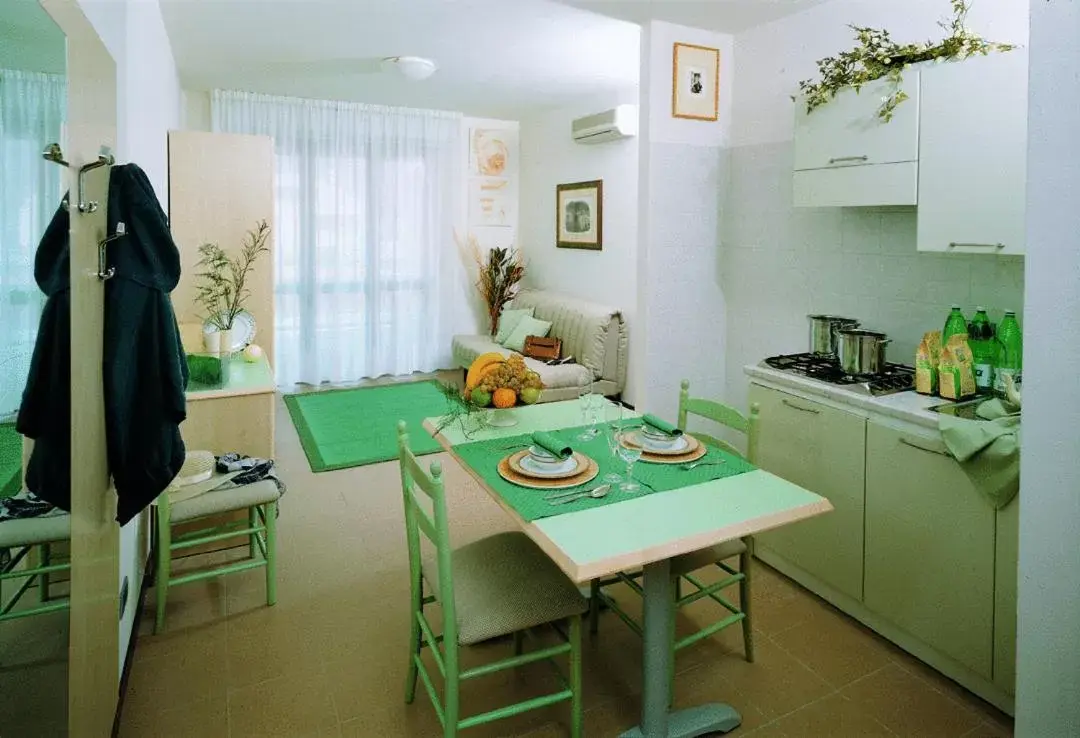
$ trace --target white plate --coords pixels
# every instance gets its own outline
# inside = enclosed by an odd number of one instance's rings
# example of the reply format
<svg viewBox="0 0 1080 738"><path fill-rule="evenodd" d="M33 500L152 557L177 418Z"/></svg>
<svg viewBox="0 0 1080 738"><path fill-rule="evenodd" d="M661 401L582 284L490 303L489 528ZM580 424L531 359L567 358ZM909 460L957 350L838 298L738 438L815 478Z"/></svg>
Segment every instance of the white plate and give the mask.
<svg viewBox="0 0 1080 738"><path fill-rule="evenodd" d="M534 445L528 448L529 458L539 464L548 465L564 463L565 459L560 459L550 452L545 449Z"/></svg>
<svg viewBox="0 0 1080 738"><path fill-rule="evenodd" d="M522 470L527 474L538 477L557 477L566 475L576 471L578 468L578 462L576 458L572 457L563 461L558 464L546 464L538 463L527 455L518 462Z"/></svg>
<svg viewBox="0 0 1080 738"><path fill-rule="evenodd" d="M690 444L684 436L680 436L672 439L666 442L657 442L642 434L638 437L642 442L642 446L645 451L653 452L651 451L670 453L674 454L688 449Z"/></svg>

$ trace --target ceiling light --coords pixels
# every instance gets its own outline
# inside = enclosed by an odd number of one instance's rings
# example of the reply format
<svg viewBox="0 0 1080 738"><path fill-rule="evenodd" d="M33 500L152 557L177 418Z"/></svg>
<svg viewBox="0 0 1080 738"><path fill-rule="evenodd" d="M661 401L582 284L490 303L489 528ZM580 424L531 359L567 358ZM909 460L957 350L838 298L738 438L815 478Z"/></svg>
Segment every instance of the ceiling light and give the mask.
<svg viewBox="0 0 1080 738"><path fill-rule="evenodd" d="M386 71L395 71L410 80L418 81L430 77L437 69L437 65L431 60L425 58L413 56L401 56L397 57L387 57L382 60L382 68Z"/></svg>

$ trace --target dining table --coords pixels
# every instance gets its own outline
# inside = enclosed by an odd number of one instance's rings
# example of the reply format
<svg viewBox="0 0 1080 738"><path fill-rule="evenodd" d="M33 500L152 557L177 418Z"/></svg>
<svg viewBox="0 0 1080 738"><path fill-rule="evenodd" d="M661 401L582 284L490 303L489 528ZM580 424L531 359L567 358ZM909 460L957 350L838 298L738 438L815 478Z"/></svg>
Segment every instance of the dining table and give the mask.
<svg viewBox="0 0 1080 738"><path fill-rule="evenodd" d="M496 428L483 420L483 411L429 418L423 426L507 513L515 525L539 546L573 582L580 585L621 572L643 570L643 680L640 724L622 733L623 738L684 738L734 730L742 721L737 709L728 704L712 703L676 710L670 708L669 668L673 657L670 641L673 614L672 558L830 512L833 508L827 499L749 464L739 456L709 447L709 463L693 469L638 461L632 473L640 489L634 494L615 488L601 498L584 497L571 504L551 505L544 490L522 487L500 476L497 467L506 455L530 447L533 433L550 434L597 462L600 471L622 472L626 466L615 458L605 436L608 424L594 422L605 415L603 407L594 409L589 423L581 399L517 407L510 412L515 425ZM637 411L625 409L620 422L643 417ZM583 431L599 430L591 440L581 441ZM597 487L597 479L581 485L583 492Z"/></svg>

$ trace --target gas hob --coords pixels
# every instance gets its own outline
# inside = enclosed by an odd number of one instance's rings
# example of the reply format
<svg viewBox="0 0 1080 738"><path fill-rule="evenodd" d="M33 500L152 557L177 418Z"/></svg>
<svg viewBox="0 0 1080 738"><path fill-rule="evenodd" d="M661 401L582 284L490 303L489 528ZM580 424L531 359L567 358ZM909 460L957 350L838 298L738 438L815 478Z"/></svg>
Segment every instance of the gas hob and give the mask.
<svg viewBox="0 0 1080 738"><path fill-rule="evenodd" d="M852 391L871 396L878 396L914 390L915 368L899 364L887 364L884 372L875 375L859 377L846 374L835 357L805 353L771 357L764 360L762 365L784 372L803 376L817 381L840 386Z"/></svg>

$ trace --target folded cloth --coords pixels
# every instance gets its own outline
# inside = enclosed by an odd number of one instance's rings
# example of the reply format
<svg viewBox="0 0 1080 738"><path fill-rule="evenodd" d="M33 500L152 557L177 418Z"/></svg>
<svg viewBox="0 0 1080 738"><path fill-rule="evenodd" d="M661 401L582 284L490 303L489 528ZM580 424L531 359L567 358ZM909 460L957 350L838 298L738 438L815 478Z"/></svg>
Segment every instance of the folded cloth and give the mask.
<svg viewBox="0 0 1080 738"><path fill-rule="evenodd" d="M646 414L642 416L642 421L647 425L675 437L683 435L683 430L670 423L650 414Z"/></svg>
<svg viewBox="0 0 1080 738"><path fill-rule="evenodd" d="M944 415L939 418L939 428L945 446L957 461L979 491L999 509L1009 504L1019 490L1019 476L1020 420L1019 415L1003 415L991 421L976 421ZM980 406L977 412L989 405L991 401ZM986 409L991 412L997 409L992 406Z"/></svg>
<svg viewBox="0 0 1080 738"><path fill-rule="evenodd" d="M227 489L255 483L267 479L274 481L278 489L280 495L284 495L286 488L285 484L275 475L275 462L271 459L264 459L242 455L237 453L229 453L216 457L216 470L222 474L240 472L214 489Z"/></svg>
<svg viewBox="0 0 1080 738"><path fill-rule="evenodd" d="M560 459L568 459L573 453L572 448L550 433L544 432L534 432L532 435L532 443L540 448L549 452Z"/></svg>
<svg viewBox="0 0 1080 738"><path fill-rule="evenodd" d="M16 495L0 500L0 522L10 520L40 517L48 514L57 509L53 504L38 497L33 493L28 491L24 491Z"/></svg>

